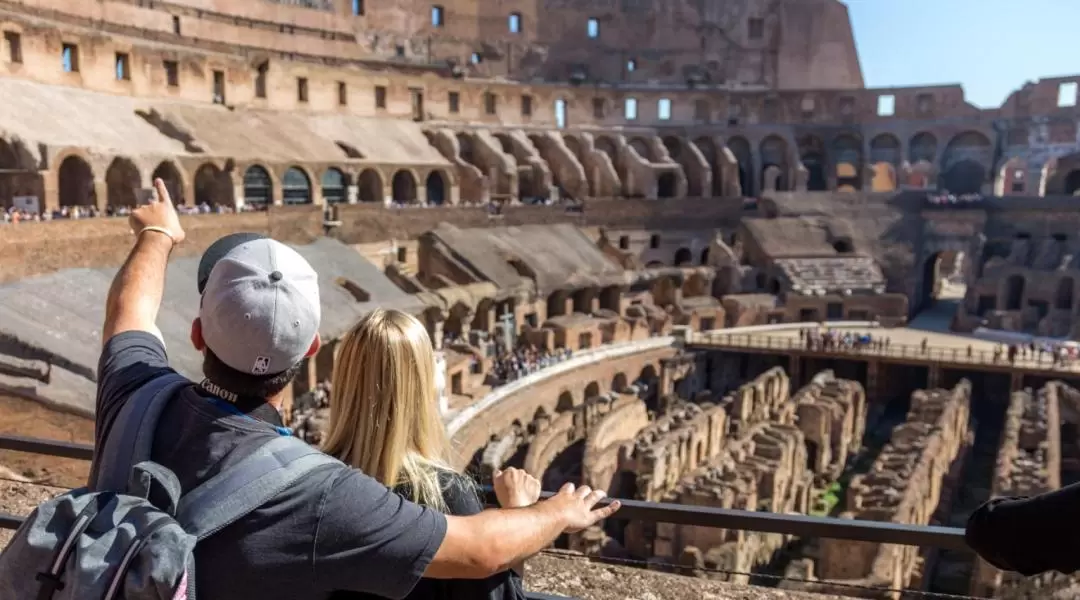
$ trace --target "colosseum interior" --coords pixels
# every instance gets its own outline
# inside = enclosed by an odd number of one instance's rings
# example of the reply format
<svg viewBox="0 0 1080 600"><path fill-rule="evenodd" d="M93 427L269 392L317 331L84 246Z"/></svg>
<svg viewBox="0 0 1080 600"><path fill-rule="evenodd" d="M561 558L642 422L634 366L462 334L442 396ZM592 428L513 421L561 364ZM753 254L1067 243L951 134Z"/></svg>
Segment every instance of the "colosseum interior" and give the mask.
<svg viewBox="0 0 1080 600"><path fill-rule="evenodd" d="M159 324L176 370L195 378L202 365L187 336L199 302L194 279L199 253L220 236L242 230L267 234L296 248L319 272L325 347L305 363L289 394L289 423L312 444L325 433L336 342L359 317L376 307L399 308L421 318L439 355L440 405L462 469L484 481L498 467L521 466L552 490L565 481L588 484L622 498L697 506L954 527L991 495L1037 494L1080 480L1080 374L1033 342L1080 337L1080 198L1079 75L1023 83L999 108L976 108L959 85L867 88L846 6L838 0L527 0L382 3L362 0L0 0L0 410L0 433L90 443L104 297L131 244L126 214L160 177L181 209L188 239L171 260ZM560 551L530 560L530 589L601 599L605 560L649 567L615 572L661 598L698 596L717 584L770 586L780 599L812 598L809 593L894 598L900 589L1027 599L1034 590L1080 590L1080 583L1062 575L1025 580L997 570L968 552L660 523L613 520L556 542ZM85 463L0 450L0 510L25 515L38 501L83 482ZM569 587L560 569L573 569L582 585Z"/></svg>

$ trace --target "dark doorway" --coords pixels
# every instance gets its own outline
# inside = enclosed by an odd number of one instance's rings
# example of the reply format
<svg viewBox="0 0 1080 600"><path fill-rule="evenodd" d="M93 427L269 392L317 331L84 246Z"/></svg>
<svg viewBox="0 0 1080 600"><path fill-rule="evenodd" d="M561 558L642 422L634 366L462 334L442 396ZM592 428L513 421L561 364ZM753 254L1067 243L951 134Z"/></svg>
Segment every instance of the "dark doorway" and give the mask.
<svg viewBox="0 0 1080 600"><path fill-rule="evenodd" d="M658 189L657 193L659 198L673 198L676 194L677 182L675 174L670 172L665 172L658 177Z"/></svg>

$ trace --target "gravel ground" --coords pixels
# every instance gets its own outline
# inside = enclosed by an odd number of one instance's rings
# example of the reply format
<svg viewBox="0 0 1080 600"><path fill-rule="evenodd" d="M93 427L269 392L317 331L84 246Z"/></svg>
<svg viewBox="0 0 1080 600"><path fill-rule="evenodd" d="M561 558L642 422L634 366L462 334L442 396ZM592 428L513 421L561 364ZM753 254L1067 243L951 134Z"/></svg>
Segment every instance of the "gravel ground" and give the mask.
<svg viewBox="0 0 1080 600"><path fill-rule="evenodd" d="M526 564L525 582L527 590L571 597L580 600L841 600L840 596L792 592L769 588L733 584L622 566L616 566L591 562L579 555L558 553L546 553L529 560Z"/></svg>
<svg viewBox="0 0 1080 600"><path fill-rule="evenodd" d="M27 483L20 483L8 480L0 480L0 511L21 516L27 515L40 503L66 491L68 489ZM0 548L5 547L11 538L13 531L0 529Z"/></svg>

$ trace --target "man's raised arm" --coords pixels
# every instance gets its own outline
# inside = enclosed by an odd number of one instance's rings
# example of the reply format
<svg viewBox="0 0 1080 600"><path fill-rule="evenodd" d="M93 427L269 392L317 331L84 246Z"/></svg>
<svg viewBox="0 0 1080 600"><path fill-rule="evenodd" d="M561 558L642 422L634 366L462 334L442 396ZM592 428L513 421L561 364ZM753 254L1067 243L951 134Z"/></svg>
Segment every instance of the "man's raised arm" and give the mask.
<svg viewBox="0 0 1080 600"><path fill-rule="evenodd" d="M115 276L108 294L102 340L103 345L116 334L128 331L147 331L161 338L156 322L164 289L166 267L171 250L186 238L168 190L161 179L154 179L156 197L147 204L136 208L128 218L136 238L135 245L124 264Z"/></svg>
<svg viewBox="0 0 1080 600"><path fill-rule="evenodd" d="M447 516L447 532L434 557L424 573L424 577L443 579L465 578L469 579L484 578L508 569L549 546L562 532L573 533L591 526L615 513L620 505L617 500L602 508L593 508L607 495L602 491L583 486L577 489L571 484L566 484L558 493L549 499L524 508L512 509L488 510L474 516L462 517Z"/></svg>

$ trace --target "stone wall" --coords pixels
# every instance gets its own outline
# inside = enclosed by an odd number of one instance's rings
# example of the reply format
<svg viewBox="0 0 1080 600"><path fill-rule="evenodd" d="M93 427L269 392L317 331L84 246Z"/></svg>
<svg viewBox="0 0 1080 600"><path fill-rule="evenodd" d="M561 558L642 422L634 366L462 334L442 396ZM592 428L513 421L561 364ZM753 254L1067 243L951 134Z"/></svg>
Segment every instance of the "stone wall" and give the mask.
<svg viewBox="0 0 1080 600"><path fill-rule="evenodd" d="M848 518L922 525L929 524L940 503L949 501L942 495L955 487L949 484L957 475L970 443L968 425L971 397L971 384L964 380L951 390L938 389L917 391L913 394L906 422L895 428L890 439L868 472L855 477L849 486L844 517ZM821 539L815 575L823 583L801 586L818 591L831 591L826 580L870 587L897 589L906 588L921 576L920 548L843 540ZM835 591L848 593L851 589L836 587Z"/></svg>
<svg viewBox="0 0 1080 600"><path fill-rule="evenodd" d="M1029 388L1012 394L1007 412L992 483L992 496L1032 496L1061 488L1061 396L1067 386L1060 382L1053 382L1036 391ZM995 597L1003 584L1022 585L1022 578L1013 573L1004 573L979 558L971 583L971 593L980 596Z"/></svg>

